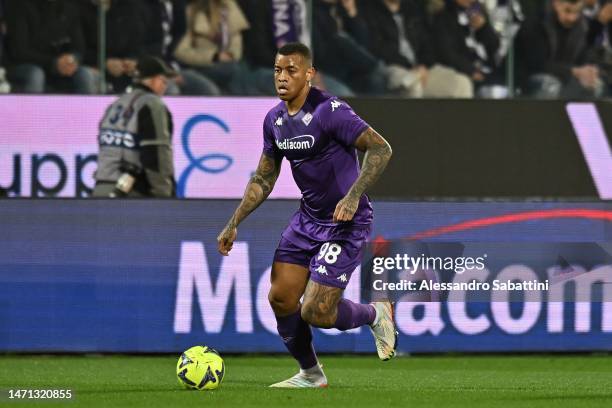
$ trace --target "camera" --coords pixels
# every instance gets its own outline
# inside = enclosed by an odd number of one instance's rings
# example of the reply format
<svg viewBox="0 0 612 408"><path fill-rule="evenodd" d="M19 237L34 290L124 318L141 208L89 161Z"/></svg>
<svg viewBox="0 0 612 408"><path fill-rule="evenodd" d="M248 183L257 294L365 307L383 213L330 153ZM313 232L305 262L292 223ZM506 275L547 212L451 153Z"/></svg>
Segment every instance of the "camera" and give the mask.
<svg viewBox="0 0 612 408"><path fill-rule="evenodd" d="M139 167L133 164L123 163L120 168L121 173L118 179L113 190L109 196L112 198L122 197L126 197L132 191L137 179L137 178L141 171Z"/></svg>

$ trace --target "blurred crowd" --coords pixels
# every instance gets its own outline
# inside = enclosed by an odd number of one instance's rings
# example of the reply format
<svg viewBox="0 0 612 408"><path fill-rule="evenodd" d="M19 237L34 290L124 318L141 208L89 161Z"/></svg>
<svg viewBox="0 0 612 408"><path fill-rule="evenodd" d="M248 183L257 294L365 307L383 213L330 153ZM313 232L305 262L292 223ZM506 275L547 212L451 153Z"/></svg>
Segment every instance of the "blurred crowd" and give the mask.
<svg viewBox="0 0 612 408"><path fill-rule="evenodd" d="M145 54L159 56L181 73L169 84L168 93L174 95L274 95L272 62L277 48L288 42L300 41L312 44L317 71L316 85L340 96L366 95L379 96L460 98L503 98L514 95L544 98L587 98L609 96L612 88L612 0L144 0L0 0L0 93L64 93L95 94L122 93L131 83L138 57ZM105 10L105 44L99 41L99 6ZM99 65L99 47L104 45L104 63Z"/></svg>

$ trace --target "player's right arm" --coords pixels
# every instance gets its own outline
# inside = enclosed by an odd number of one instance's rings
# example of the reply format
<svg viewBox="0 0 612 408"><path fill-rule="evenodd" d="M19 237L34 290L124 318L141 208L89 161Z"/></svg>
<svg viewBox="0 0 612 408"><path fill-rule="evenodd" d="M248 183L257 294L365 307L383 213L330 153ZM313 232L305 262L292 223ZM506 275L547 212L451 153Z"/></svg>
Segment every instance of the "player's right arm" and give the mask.
<svg viewBox="0 0 612 408"><path fill-rule="evenodd" d="M219 251L222 255L227 256L232 247L237 235L237 226L267 198L271 192L279 175L282 161L282 157L273 157L263 153L261 156L257 169L247 185L244 195L241 202L228 222L217 238Z"/></svg>

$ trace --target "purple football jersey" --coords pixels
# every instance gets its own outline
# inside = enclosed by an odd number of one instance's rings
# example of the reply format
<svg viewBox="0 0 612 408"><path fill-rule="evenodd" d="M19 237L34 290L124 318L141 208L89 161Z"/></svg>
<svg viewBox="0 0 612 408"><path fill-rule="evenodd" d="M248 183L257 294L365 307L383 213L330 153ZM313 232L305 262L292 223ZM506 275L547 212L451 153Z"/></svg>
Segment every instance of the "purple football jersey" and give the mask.
<svg viewBox="0 0 612 408"><path fill-rule="evenodd" d="M300 210L320 224L333 224L333 214L337 204L347 193L359 175L359 162L354 142L369 126L344 101L313 87L300 111L293 116L289 115L283 101L268 112L264 121L264 142L263 153L270 157L285 157L290 162L293 177L302 194ZM372 220L372 207L368 197L364 194L361 198L358 209L353 220L354 224L369 224Z"/></svg>

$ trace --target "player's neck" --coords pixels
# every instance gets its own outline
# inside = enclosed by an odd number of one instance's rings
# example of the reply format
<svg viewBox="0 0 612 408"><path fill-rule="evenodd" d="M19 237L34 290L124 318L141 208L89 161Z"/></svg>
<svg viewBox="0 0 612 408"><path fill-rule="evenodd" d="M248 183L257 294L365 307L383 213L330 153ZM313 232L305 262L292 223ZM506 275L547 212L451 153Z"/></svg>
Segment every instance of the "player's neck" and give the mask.
<svg viewBox="0 0 612 408"><path fill-rule="evenodd" d="M289 115L294 115L298 113L302 108L307 98L311 88L311 86L307 84L300 92L297 97L290 101L286 101L285 104Z"/></svg>

